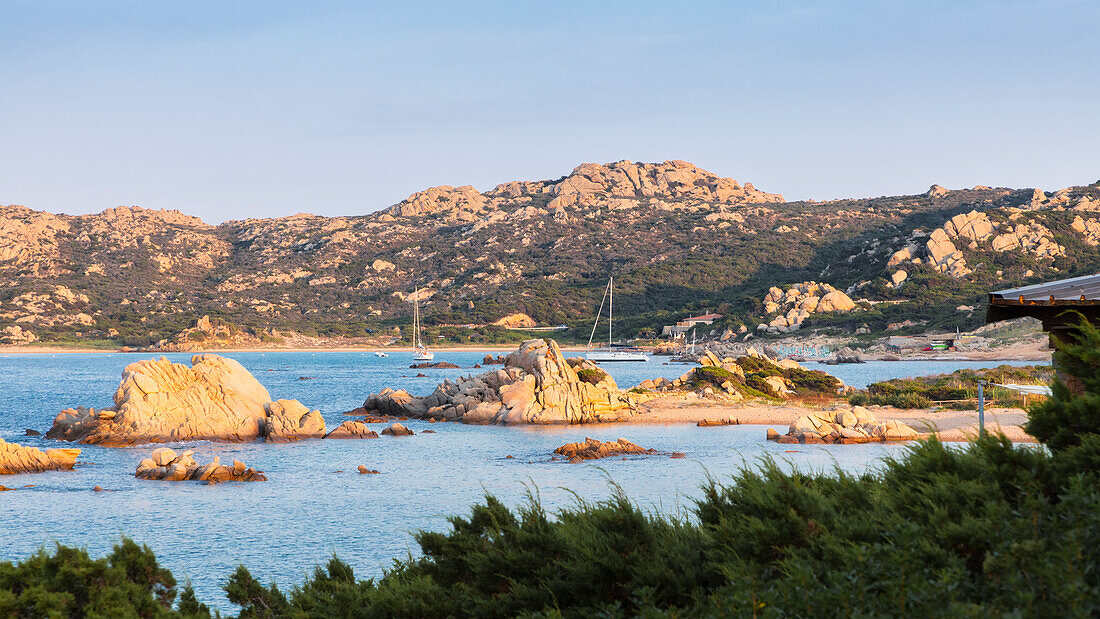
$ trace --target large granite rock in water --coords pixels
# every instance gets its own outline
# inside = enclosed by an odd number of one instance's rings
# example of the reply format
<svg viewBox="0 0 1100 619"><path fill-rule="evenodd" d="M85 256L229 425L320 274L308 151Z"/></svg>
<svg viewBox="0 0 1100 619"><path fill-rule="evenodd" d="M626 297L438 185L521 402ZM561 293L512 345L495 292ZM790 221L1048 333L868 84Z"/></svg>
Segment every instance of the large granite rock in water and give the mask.
<svg viewBox="0 0 1100 619"><path fill-rule="evenodd" d="M164 357L132 363L124 369L121 382L114 396L115 407L102 409L85 408L67 409L57 415L47 437L93 444L124 445L138 443L201 440L248 441L263 437L274 442L325 436L325 423L319 411L309 409L295 400L272 400L266 389L237 361L212 354L192 356L191 366L173 363Z"/></svg>
<svg viewBox="0 0 1100 619"><path fill-rule="evenodd" d="M81 449L49 449L44 451L36 448L7 442L0 438L0 474L9 474L30 473L57 470L71 470Z"/></svg>
<svg viewBox="0 0 1100 619"><path fill-rule="evenodd" d="M566 359L553 339L532 339L524 342L518 350L508 355L503 368L453 382L447 379L431 394L423 398L414 397L403 390L386 390L369 396L363 406L365 414L379 414L462 421L466 423L491 424L520 424L585 423L623 420L634 413L635 405L627 393L619 389L610 375L588 360L577 358Z"/></svg>

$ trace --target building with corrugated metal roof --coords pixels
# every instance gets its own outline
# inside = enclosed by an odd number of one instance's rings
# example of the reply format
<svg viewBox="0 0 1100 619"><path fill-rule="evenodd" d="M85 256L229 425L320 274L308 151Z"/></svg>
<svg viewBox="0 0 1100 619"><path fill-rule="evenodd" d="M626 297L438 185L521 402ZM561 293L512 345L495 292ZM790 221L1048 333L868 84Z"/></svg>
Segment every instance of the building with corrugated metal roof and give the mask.
<svg viewBox="0 0 1100 619"><path fill-rule="evenodd" d="M1041 320L1043 330L1049 334L1051 347L1055 347L1056 340L1073 341L1073 326L1079 324L1082 316L1094 325L1100 326L1100 274L1096 274L998 291L989 293L989 303L986 316L987 323L1018 318L1026 316ZM1059 373L1060 378L1074 391L1081 391L1081 386L1075 379Z"/></svg>
<svg viewBox="0 0 1100 619"><path fill-rule="evenodd" d="M1100 325L1100 274L1096 274L993 292L989 293L989 302L986 317L988 323L1028 316L1042 320L1044 331L1057 335L1080 321L1079 313L1094 324Z"/></svg>

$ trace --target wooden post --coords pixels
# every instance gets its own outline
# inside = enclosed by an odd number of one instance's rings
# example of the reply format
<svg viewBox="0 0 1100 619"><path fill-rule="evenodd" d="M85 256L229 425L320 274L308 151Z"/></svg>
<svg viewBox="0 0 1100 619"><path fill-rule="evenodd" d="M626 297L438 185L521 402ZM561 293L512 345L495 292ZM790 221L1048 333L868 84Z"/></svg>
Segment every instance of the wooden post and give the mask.
<svg viewBox="0 0 1100 619"><path fill-rule="evenodd" d="M979 379L978 382L978 409L979 431L980 435L985 435L984 418L984 387L987 381Z"/></svg>

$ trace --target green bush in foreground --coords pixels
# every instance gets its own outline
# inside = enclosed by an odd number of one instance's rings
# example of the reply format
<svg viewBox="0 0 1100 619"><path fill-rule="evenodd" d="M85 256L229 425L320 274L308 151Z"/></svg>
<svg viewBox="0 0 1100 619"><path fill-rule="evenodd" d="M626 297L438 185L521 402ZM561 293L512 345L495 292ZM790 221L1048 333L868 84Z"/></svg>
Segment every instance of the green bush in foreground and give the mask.
<svg viewBox="0 0 1100 619"><path fill-rule="evenodd" d="M399 561L378 580L357 580L351 568L336 558L288 592L257 582L243 566L229 577L224 590L245 617L532 617L796 615L857 616L1084 616L1100 614L1100 409L1095 404L1100 382L1100 364L1090 363L1100 346L1100 332L1084 330L1080 345L1062 347L1059 362L1079 376L1088 391L1081 397L1059 385L1049 403L1036 408L1030 429L1052 447L1015 446L1002 436L985 436L963 448L948 448L934 439L912 444L903 455L866 474L785 472L769 458L725 483L709 480L691 515L664 516L640 508L617 491L609 499L547 514L535 497L513 511L490 495L466 517L452 517L452 531L417 533L423 556ZM60 547L53 559L43 552L18 565L0 564L0 614L38 616L40 608L59 608L58 614L102 614L117 608L134 617L206 612L185 590L178 611L170 609L174 582L145 549L119 567L116 556L90 563L115 574L93 600L80 584L90 561L85 554ZM1074 434L1051 430L1055 426L1075 428ZM41 597L57 606L33 606Z"/></svg>
<svg viewBox="0 0 1100 619"><path fill-rule="evenodd" d="M1076 331L1076 341L1061 342L1054 354L1054 361L1067 375L1075 377L1080 382L1084 393L1075 397L1062 381L1055 381L1052 387L1053 397L1032 407L1026 430L1053 450L1061 450L1082 444L1084 437L1100 435L1100 330L1083 320Z"/></svg>
<svg viewBox="0 0 1100 619"><path fill-rule="evenodd" d="M185 587L181 597L180 612L173 611L171 605L176 596L176 581L169 570L160 567L149 548L124 538L107 558L91 559L86 551L58 545L53 554L41 550L19 564L0 563L0 616L15 617L134 617L209 616L209 611L197 602L189 585Z"/></svg>

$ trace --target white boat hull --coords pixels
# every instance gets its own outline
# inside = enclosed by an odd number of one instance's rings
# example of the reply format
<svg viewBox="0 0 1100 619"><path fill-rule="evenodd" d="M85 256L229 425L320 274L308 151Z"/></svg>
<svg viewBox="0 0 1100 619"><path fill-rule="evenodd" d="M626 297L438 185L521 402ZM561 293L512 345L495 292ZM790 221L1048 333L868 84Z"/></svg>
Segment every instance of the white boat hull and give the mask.
<svg viewBox="0 0 1100 619"><path fill-rule="evenodd" d="M413 361L432 361L434 358L434 353L428 352L418 352L413 355Z"/></svg>
<svg viewBox="0 0 1100 619"><path fill-rule="evenodd" d="M586 354L587 359L596 363L607 362L648 362L648 358L645 354L640 352L618 351L594 351Z"/></svg>

